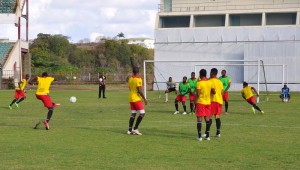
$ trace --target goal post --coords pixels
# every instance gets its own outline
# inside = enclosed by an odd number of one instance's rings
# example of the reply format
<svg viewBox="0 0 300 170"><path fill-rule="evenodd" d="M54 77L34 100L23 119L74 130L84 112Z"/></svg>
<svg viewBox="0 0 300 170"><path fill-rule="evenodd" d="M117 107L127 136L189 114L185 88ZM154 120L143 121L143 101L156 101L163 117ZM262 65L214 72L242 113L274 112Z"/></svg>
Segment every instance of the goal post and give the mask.
<svg viewBox="0 0 300 170"><path fill-rule="evenodd" d="M144 60L144 93L147 98L147 83L146 85L147 76L146 72L147 66L153 66L148 64L153 64L154 68L154 77L156 77L155 81L159 84L160 88L159 89L157 84L157 89L154 88L154 90L162 89L166 87L165 83L166 83L168 77L172 77L175 82L179 82L182 81L182 77L185 76L190 77L191 72L195 72L198 77L199 70L203 68L207 70L209 78L209 70L214 67L219 70L218 78L220 76L221 70L225 69L228 75L233 76L233 80L236 86L231 87L231 91L240 91L242 82L246 81L255 86L259 94L263 91L262 95L268 95L268 84L284 84L286 76L286 65L282 64L264 64L262 60L255 59L257 60L220 60L216 61L212 60L201 60L179 61L178 60L172 61L164 61ZM271 75L271 79L269 81L269 76L274 72L276 83L274 80L274 75ZM268 100L267 96L265 100ZM275 71L273 71L275 67Z"/></svg>

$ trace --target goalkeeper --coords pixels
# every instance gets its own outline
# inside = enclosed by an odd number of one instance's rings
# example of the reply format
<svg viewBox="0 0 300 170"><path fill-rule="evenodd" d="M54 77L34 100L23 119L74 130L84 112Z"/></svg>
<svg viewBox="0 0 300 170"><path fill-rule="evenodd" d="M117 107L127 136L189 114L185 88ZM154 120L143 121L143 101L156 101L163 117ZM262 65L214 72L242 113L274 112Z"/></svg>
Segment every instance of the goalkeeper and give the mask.
<svg viewBox="0 0 300 170"><path fill-rule="evenodd" d="M175 106L176 112L175 110L174 114L178 114L179 113L178 108L178 102L182 102L183 108L184 110L183 115L184 115L188 114L186 112L186 103L185 105L186 99L190 91L190 86L188 82L187 83L187 78L185 75L182 82L180 82L179 87L179 93L176 98L175 101Z"/></svg>
<svg viewBox="0 0 300 170"><path fill-rule="evenodd" d="M168 93L173 92L174 90L175 94L177 94L176 85L174 81L173 83L172 77L169 77L169 79L166 83L167 86L167 90L165 92L165 103L168 102Z"/></svg>

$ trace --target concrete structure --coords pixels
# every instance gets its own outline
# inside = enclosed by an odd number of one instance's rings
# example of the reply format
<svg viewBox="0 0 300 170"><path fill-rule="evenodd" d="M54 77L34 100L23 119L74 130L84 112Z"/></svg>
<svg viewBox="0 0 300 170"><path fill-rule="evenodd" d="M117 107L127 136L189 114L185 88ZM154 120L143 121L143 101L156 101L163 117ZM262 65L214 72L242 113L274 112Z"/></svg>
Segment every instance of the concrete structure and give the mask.
<svg viewBox="0 0 300 170"><path fill-rule="evenodd" d="M140 45L146 48L150 49L154 49L154 39L148 38L128 38L128 44L135 44Z"/></svg>
<svg viewBox="0 0 300 170"><path fill-rule="evenodd" d="M282 86L282 78L284 78L284 82L288 82L289 86L292 91L300 91L300 77L295 74L300 72L300 0L238 0L234 1L224 0L161 0L157 15L155 31L155 61L212 61L210 62L189 63L185 62L174 64L171 62L167 64L157 63L156 68L155 75L158 82L163 82L166 80L162 76L167 77L172 76L174 81L181 81L183 76L190 76L190 72L194 70L194 64L208 65L201 68L209 69L212 67L213 61L228 60L263 60L264 64L270 66L265 66L265 75L269 90L274 91L280 90ZM260 75L263 84L263 69L259 73L255 67L222 66L218 66L219 69L226 69L233 78L233 85L232 90L240 90L242 81L247 81L255 85L256 77ZM249 62L226 62L226 64L230 63L235 64L239 63L250 64ZM280 66L271 66L269 65L287 65L286 69ZM178 68L185 67L185 69Z"/></svg>
<svg viewBox="0 0 300 170"><path fill-rule="evenodd" d="M15 25L18 29L18 40L10 40L7 38L0 38L0 64L2 73L1 77L5 79L12 76L15 80L15 84L20 81L25 74L31 74L31 61L29 53L28 32L28 0L3 0L0 5L0 24L10 24ZM26 36L23 40L21 37L21 18L24 18L26 21L25 30L26 28ZM6 36L0 34L0 36ZM22 14L22 10L24 14Z"/></svg>

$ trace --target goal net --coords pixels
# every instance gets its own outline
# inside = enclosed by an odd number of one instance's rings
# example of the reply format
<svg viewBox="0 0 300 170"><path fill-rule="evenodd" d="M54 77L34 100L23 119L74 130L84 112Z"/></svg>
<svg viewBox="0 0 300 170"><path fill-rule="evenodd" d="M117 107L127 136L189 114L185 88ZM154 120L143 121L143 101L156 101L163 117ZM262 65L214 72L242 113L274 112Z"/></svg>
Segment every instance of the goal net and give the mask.
<svg viewBox="0 0 300 170"><path fill-rule="evenodd" d="M171 76L173 80L177 84L182 81L183 76L190 78L191 72L195 72L198 78L200 69L207 69L207 77L209 77L210 70L213 68L217 68L219 72L217 77L221 76L221 71L226 70L228 76L230 76L232 81L231 86L229 91L235 91L240 92L243 87L242 85L245 80L249 85L250 85L256 88L260 97L256 99L259 102L263 102L268 101L269 97L269 91L268 86L270 83L284 83L284 66L281 64L264 64L262 60L234 60L212 61L162 61L144 60L144 73L146 73L147 67L151 66L154 71L153 87L152 89L158 92L157 98L163 97L162 93L166 90L166 83ZM144 92L147 98L148 98L146 89L148 84L144 83ZM144 81L147 79L146 74L144 74ZM274 75L275 70L277 78L270 75ZM272 74L268 74L267 72L272 72ZM270 81L268 78L269 75Z"/></svg>

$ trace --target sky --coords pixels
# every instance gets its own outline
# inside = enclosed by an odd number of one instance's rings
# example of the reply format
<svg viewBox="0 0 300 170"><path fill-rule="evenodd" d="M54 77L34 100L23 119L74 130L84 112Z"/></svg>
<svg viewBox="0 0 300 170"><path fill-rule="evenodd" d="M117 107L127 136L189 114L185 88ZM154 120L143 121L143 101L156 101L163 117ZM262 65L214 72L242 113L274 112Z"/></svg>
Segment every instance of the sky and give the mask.
<svg viewBox="0 0 300 170"><path fill-rule="evenodd" d="M112 37L116 36L120 32L124 33L126 38L143 37L154 38L154 28L156 16L158 9L159 0L29 0L29 39L35 39L38 33L51 34L61 34L70 37L70 41L75 43L86 38L93 42L99 36ZM2 24L0 27L0 38L8 38L11 40L17 40L17 28L12 25ZM23 27L22 36L25 40L25 35L24 33L25 27ZM25 25L25 19L21 24Z"/></svg>

